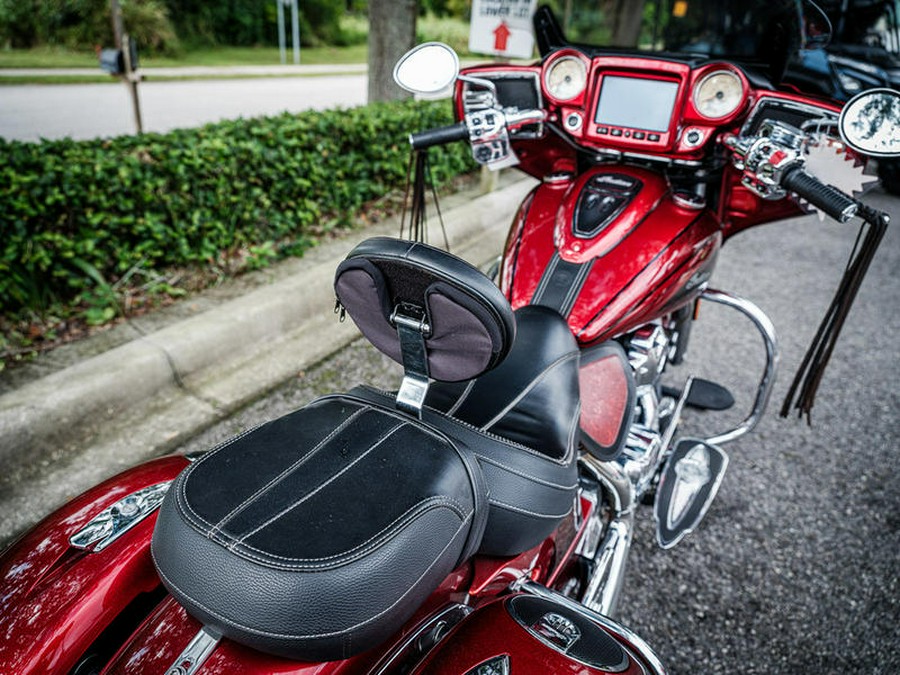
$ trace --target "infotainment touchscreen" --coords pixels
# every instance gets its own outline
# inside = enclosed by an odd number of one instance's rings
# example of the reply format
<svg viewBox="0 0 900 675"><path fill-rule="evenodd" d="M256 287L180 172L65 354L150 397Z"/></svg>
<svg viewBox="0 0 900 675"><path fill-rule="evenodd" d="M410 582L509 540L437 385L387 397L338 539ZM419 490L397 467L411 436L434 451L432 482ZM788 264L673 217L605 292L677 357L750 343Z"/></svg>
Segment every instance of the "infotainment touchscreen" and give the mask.
<svg viewBox="0 0 900 675"><path fill-rule="evenodd" d="M678 89L676 82L631 78L607 75L603 78L601 91L594 120L598 124L661 132L667 132Z"/></svg>

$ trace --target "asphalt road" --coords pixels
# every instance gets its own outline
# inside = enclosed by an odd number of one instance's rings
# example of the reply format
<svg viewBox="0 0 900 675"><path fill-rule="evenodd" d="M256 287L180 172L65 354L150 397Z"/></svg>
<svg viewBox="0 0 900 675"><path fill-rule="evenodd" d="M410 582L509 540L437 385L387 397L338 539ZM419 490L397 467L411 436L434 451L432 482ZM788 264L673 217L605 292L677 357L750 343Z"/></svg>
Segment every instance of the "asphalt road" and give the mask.
<svg viewBox="0 0 900 675"><path fill-rule="evenodd" d="M759 227L726 243L712 285L753 300L772 318L778 330L782 354L780 374L768 415L753 434L726 447L732 459L718 498L700 528L670 552L656 548L651 509L641 512L618 617L654 646L672 673L853 673L884 674L900 672L900 434L898 430L900 358L900 233L894 224L881 246L837 347L813 411L812 428L797 419L779 419L777 412L793 373L833 293L854 241L856 228L809 218ZM400 369L360 341L185 445L182 452L206 449L254 424L296 409L314 396L349 387L362 381L390 387L399 381ZM693 373L726 384L739 400L735 410L723 414L736 421L749 406L762 364L762 343L746 320L707 302L693 333L687 360L670 374L675 382ZM690 413L685 433L702 437L723 430L730 421L719 415ZM874 192L867 200L900 220L900 199Z"/></svg>
<svg viewBox="0 0 900 675"><path fill-rule="evenodd" d="M220 120L343 106L348 107L365 103L367 75L324 75L311 77L266 78L144 82L139 85L139 97L144 129L148 132L165 132L176 128L193 127ZM113 82L108 84L12 85L0 87L0 136L8 140L36 141L42 138L55 139L69 136L78 140L134 133L135 125L130 94L126 85Z"/></svg>

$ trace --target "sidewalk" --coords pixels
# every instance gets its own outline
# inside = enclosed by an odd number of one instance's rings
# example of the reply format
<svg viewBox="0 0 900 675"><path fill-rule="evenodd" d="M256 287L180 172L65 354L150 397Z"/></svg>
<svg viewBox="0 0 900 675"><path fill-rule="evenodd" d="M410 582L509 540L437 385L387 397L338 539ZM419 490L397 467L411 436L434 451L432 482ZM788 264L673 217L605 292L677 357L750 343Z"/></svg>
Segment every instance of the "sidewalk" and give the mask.
<svg viewBox="0 0 900 675"><path fill-rule="evenodd" d="M118 345L82 360L46 366L51 372L0 395L0 513L4 514L0 528L0 543L33 522L28 512L48 513L52 508L106 476L96 474L98 465L121 469L173 449L203 429L253 401L312 364L322 360L359 336L351 321L339 323L334 314L333 274L335 267L358 241L377 234L397 235L398 225L393 221L317 247L300 260L290 261L267 283L229 300L187 299L172 316L132 320L118 331ZM509 176L498 191L482 196L467 192L443 200L444 219L452 252L476 264L483 265L500 254L508 225L519 203L534 183ZM429 218L431 242L442 242L436 217Z"/></svg>

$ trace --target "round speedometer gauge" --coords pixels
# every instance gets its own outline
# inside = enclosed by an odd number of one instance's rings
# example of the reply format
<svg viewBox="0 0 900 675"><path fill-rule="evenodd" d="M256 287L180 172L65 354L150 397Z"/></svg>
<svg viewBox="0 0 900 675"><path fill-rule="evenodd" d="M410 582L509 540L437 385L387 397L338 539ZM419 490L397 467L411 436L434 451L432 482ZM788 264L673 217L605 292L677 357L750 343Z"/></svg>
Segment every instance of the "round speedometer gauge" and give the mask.
<svg viewBox="0 0 900 675"><path fill-rule="evenodd" d="M717 70L703 77L695 87L693 94L694 106L700 114L707 118L718 119L733 113L739 107L743 100L743 83L737 74L729 70Z"/></svg>
<svg viewBox="0 0 900 675"><path fill-rule="evenodd" d="M587 69L585 63L576 57L567 56L559 59L550 65L545 75L545 84L549 95L558 100L570 100L580 95L585 88L587 77Z"/></svg>

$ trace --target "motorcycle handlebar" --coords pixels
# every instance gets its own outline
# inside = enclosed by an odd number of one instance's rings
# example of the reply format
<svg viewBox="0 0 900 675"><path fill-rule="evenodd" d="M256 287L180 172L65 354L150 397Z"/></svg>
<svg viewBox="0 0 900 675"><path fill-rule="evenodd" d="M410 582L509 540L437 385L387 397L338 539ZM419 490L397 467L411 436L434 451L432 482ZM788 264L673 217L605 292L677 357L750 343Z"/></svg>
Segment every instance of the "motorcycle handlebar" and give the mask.
<svg viewBox="0 0 900 675"><path fill-rule="evenodd" d="M469 136L466 123L463 121L453 125L431 129L416 133L410 134L409 141L414 150L418 150L462 140L467 140Z"/></svg>
<svg viewBox="0 0 900 675"><path fill-rule="evenodd" d="M795 193L839 222L844 223L848 221L857 213L858 205L853 199L831 186L824 184L801 168L797 167L786 171L781 182L782 187Z"/></svg>

